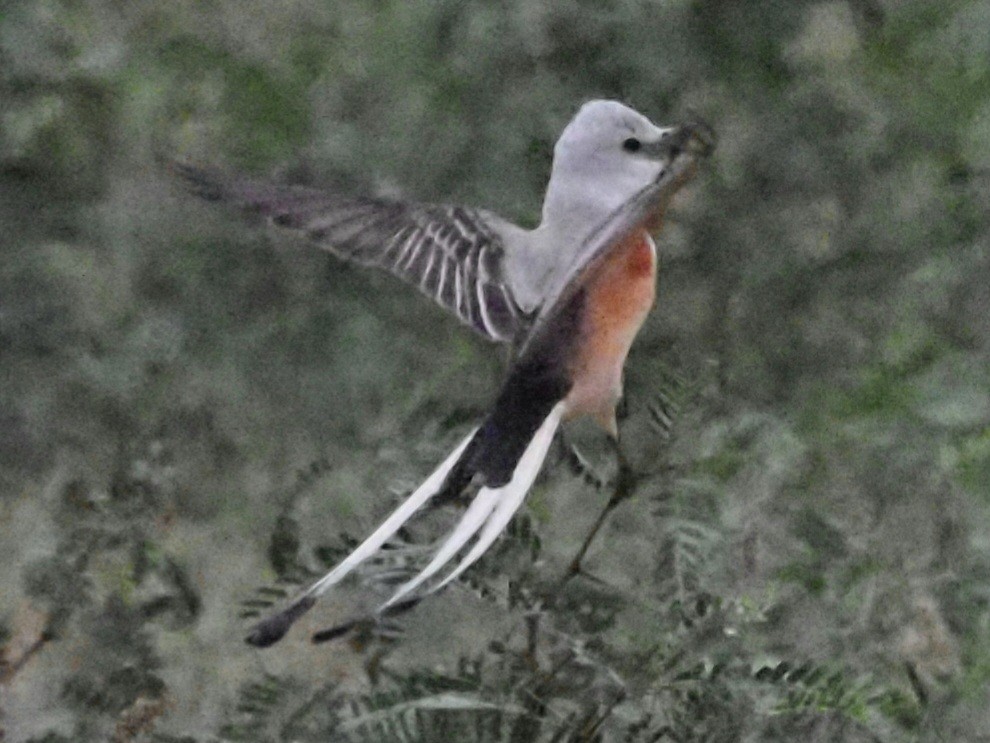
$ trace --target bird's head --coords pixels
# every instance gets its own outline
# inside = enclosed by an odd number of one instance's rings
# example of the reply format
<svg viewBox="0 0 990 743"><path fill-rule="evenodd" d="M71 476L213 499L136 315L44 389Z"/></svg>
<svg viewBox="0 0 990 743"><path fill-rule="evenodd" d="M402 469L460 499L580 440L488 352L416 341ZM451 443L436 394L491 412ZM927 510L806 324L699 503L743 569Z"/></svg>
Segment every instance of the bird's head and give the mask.
<svg viewBox="0 0 990 743"><path fill-rule="evenodd" d="M663 202L693 174L698 158L709 155L714 146L714 138L710 128L700 122L661 128L638 112L616 101L594 100L584 104L566 127L555 145L551 177L544 208L544 221L593 224L647 188L659 183L665 185L658 193Z"/></svg>

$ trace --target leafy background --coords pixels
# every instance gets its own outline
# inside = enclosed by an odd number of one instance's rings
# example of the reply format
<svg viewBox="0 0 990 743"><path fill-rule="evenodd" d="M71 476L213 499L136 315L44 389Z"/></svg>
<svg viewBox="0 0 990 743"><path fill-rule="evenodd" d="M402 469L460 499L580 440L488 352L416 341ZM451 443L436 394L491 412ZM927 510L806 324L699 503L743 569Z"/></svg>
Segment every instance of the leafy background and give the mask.
<svg viewBox="0 0 990 743"><path fill-rule="evenodd" d="M990 4L984 0L694 1L431 2L6 0L0 3L0 634L0 728L8 741L418 740L974 741L990 739L990 42ZM389 278L353 269L180 194L160 164L173 156L295 182L488 206L527 225L536 222L554 137L583 99L619 97L663 123L699 114L715 126L721 145L696 184L680 197L661 240L661 298L629 358L623 438L636 475L574 574L570 561L617 485L608 448L588 429L570 432L583 461L559 449L507 540L460 584L396 622L349 641L310 646L307 634L372 604L457 513L449 510L426 516L376 568L338 593L278 647L261 653L242 644L247 618L362 536L486 409L505 366L503 357Z"/></svg>

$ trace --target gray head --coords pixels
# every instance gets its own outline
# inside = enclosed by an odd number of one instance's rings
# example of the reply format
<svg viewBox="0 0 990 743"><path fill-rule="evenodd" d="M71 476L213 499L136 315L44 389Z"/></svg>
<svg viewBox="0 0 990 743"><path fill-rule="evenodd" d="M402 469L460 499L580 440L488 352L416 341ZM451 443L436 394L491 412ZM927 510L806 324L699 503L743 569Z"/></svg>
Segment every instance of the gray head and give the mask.
<svg viewBox="0 0 990 743"><path fill-rule="evenodd" d="M563 131L555 146L551 176L544 206L543 225L556 224L580 225L595 224L645 187L661 178L680 150L670 148L678 127L660 128L638 112L616 101L608 100L595 100L585 103Z"/></svg>

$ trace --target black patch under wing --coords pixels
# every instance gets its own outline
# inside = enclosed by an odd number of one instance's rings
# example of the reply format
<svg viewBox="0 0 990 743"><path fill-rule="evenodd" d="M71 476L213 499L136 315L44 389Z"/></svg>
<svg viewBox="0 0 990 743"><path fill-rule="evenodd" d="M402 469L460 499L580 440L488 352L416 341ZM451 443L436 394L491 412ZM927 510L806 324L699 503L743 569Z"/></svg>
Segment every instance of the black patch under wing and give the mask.
<svg viewBox="0 0 990 743"><path fill-rule="evenodd" d="M565 307L541 329L540 338L535 338L514 365L490 413L475 435L462 457L450 474L439 496L443 500L457 497L477 474L484 485L493 488L503 486L509 482L519 461L534 435L556 404L566 396L572 385L571 363L577 346L576 337L580 329L580 321L586 293L581 289L572 296Z"/></svg>

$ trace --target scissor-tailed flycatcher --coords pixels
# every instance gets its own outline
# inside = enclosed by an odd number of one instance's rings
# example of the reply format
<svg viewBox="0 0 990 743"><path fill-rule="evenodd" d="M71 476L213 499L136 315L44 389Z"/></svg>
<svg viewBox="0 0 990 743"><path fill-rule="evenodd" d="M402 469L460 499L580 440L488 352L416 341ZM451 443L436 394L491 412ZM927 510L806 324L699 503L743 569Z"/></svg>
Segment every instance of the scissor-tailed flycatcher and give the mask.
<svg viewBox="0 0 990 743"><path fill-rule="evenodd" d="M456 206L417 205L395 200L345 198L313 189L253 183L175 163L172 168L203 198L228 201L268 216L275 225L297 231L344 259L384 268L418 287L474 329L492 340L514 344L514 363L487 419L467 436L429 478L362 544L280 613L256 625L247 642L263 647L275 643L321 595L384 545L427 501L439 495L458 495L471 485L480 488L470 505L429 564L379 608L382 612L416 599L416 591L477 537L456 568L425 593L436 591L461 574L489 548L517 511L540 469L560 421L589 414L614 438L618 435L614 411L622 390L622 371L628 351L654 301L657 259L651 233L659 230L667 201L694 173L697 161L714 147L711 131L699 123L661 129L637 112L615 101L591 101L582 107L557 142L540 225L534 230L522 229L489 212Z"/></svg>

